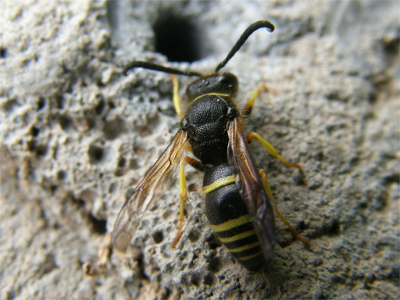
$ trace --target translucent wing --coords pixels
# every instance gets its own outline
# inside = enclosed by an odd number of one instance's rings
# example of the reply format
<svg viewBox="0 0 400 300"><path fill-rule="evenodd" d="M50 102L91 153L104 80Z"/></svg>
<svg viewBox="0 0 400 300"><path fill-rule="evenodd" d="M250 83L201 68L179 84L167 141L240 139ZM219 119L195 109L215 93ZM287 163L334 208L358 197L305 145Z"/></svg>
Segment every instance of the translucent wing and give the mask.
<svg viewBox="0 0 400 300"><path fill-rule="evenodd" d="M269 196L266 192L253 157L251 153L245 136L243 130L240 118L236 118L229 124L228 133L229 139L228 154L228 158L231 164L236 168L239 175L236 184L246 204L250 215L262 249L266 260L272 255L274 246L276 242L275 233L275 225L272 202Z"/></svg>
<svg viewBox="0 0 400 300"><path fill-rule="evenodd" d="M187 132L178 131L173 140L153 166L150 171L142 180L135 189L133 193L123 206L119 214L113 229L112 236L112 241L115 249L120 252L125 252L136 230L139 225L144 213L149 207L155 198L160 188L164 186L175 172L174 172L179 165L185 143L187 139Z"/></svg>

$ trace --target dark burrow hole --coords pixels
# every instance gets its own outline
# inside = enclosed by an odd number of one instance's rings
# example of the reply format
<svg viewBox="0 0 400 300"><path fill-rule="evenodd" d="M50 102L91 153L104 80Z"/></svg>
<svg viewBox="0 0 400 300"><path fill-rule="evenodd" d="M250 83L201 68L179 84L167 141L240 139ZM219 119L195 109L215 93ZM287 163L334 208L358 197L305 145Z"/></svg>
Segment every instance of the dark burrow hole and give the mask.
<svg viewBox="0 0 400 300"><path fill-rule="evenodd" d="M153 28L155 35L156 51L166 56L169 61L180 62L192 62L202 58L200 49L201 44L199 31L194 21L186 17L181 16L171 11L159 11L159 19L153 24Z"/></svg>
<svg viewBox="0 0 400 300"><path fill-rule="evenodd" d="M88 219L91 225L91 228L93 232L100 234L105 234L106 232L106 227L107 221L105 220L101 220L95 217L91 214L89 214Z"/></svg>
<svg viewBox="0 0 400 300"><path fill-rule="evenodd" d="M153 233L152 236L155 243L158 244L162 242L164 237L163 234L163 232L161 231L157 231Z"/></svg>

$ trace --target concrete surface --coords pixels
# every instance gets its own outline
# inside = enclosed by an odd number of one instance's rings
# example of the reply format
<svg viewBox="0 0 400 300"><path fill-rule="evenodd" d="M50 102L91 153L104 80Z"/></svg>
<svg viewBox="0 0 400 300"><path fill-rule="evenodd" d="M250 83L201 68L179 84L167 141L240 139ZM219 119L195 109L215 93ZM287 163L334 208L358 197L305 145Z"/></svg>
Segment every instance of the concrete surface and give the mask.
<svg viewBox="0 0 400 300"><path fill-rule="evenodd" d="M399 105L399 59L400 5L398 1L316 1L128 2L83 1L60 2L20 0L5 0L0 6L0 126L1 156L0 299L7 299L192 299L249 299L286 298L393 299L399 297ZM174 42L167 51L179 59L188 53L194 55L194 62L175 62L168 65L208 73L222 60L247 26L258 19L268 19L276 25L276 31L270 34L263 30L256 32L224 69L236 73L241 83L238 104L242 105L257 86L265 83L270 90L258 98L247 131L255 130L267 139L289 161L302 164L305 176L273 159L255 141L251 146L260 167L266 171L279 208L292 225L311 241L312 249L308 250L293 237L282 222L277 221L277 245L273 256L259 273L250 273L235 262L227 250L216 240L203 213L202 174L187 167L190 203L185 204L186 218L184 233L176 249L169 247L176 233L178 210L178 184L173 183L146 214L126 256L108 251L107 239L121 206L134 187L167 146L180 124L171 100L172 85L168 74L138 70L125 77L120 74L122 67L133 58L167 64L167 57L157 52L155 41L177 31L171 24L185 31L195 45L188 51L184 43ZM180 78L182 91L191 79ZM84 276L90 265L93 277Z"/></svg>

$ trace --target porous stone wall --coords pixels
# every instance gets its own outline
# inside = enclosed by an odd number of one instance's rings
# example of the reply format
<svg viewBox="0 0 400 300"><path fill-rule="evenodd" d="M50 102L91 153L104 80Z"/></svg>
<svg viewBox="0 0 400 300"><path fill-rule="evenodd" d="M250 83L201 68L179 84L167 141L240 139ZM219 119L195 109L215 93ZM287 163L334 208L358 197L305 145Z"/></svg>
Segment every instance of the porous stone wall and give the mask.
<svg viewBox="0 0 400 300"><path fill-rule="evenodd" d="M53 1L5 0L0 6L0 116L1 168L0 287L2 299L91 299L181 299L332 298L396 298L399 294L399 55L399 1L233 1L211 2L197 1L173 2L99 1L87 0L64 2ZM170 75L137 69L126 77L121 74L122 67L133 59L149 60L161 64L208 73L222 60L247 26L260 18L269 20L276 25L275 33L257 30L224 69L237 75L240 81L239 106L243 106L253 90L264 83L269 89L258 97L246 132L254 130L267 139L287 160L302 165L304 176L273 158L255 141L250 145L260 168L265 170L279 209L295 228L312 242L310 250L292 236L284 224L277 219L277 244L273 256L258 273L251 273L236 263L212 232L203 213L202 174L186 166L190 204L186 202L184 232L176 248L169 247L177 231L179 204L177 181L162 192L145 215L126 255L115 253L109 246L109 235L122 204L170 142L180 124L172 103L172 86ZM191 79L181 77L181 95Z"/></svg>

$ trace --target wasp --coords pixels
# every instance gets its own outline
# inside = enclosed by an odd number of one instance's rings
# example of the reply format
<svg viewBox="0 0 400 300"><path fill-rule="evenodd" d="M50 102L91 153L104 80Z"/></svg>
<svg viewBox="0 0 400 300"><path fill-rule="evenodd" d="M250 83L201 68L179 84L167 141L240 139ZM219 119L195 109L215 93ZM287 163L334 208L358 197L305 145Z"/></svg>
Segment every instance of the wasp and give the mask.
<svg viewBox="0 0 400 300"><path fill-rule="evenodd" d="M242 111L236 106L235 101L239 85L237 77L232 73L220 71L242 46L252 33L261 28L265 28L272 33L275 26L267 20L261 20L250 25L243 33L226 57L216 68L214 73L203 75L197 72L183 71L143 61L133 61L124 68L123 73L127 74L130 69L142 68L171 74L173 85L173 100L175 109L181 120L179 129L172 141L144 178L137 186L131 196L124 204L117 218L112 234L112 241L116 251L125 252L144 214L161 190L179 168L180 214L178 231L171 246L175 247L181 235L184 217L183 204L188 197L184 169L185 163L204 173L203 188L205 196L205 212L212 229L237 261L250 271L260 270L263 261L271 256L276 242L274 210L295 236L308 246L309 242L297 232L285 219L277 208L264 171L257 168L255 160L249 148L249 144L255 137L271 155L281 160L286 166L301 169L299 165L286 162L268 142L254 131L246 136L243 129L242 119L250 116L256 98L264 87L262 86L255 90ZM182 113L181 100L178 94L178 83L176 75L193 76L200 77L186 87L185 97L189 104L186 113ZM197 159L184 155L186 149L190 150Z"/></svg>

